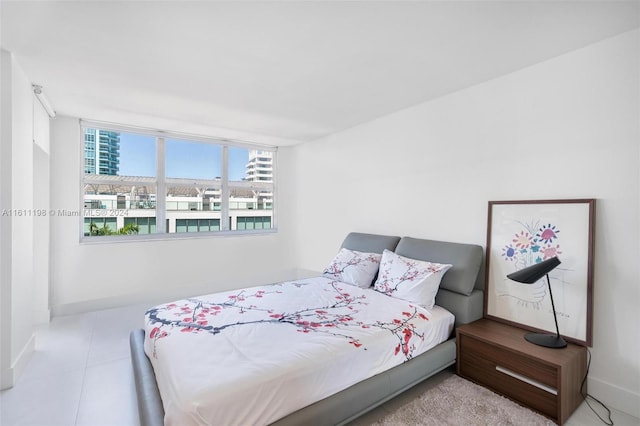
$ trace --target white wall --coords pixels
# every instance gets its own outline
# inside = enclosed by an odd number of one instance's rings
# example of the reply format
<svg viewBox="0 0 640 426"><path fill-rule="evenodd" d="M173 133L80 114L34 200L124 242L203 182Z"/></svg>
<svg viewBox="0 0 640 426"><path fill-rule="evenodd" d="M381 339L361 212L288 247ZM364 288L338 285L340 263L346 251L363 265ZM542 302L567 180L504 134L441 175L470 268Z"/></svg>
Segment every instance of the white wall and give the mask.
<svg viewBox="0 0 640 426"><path fill-rule="evenodd" d="M36 324L48 323L50 318L49 300L50 270L50 237L50 217L49 213L50 197L50 156L49 151L50 145L49 122L50 118L37 99L34 102L33 168L33 206L37 213L34 217L33 237L34 297L33 303L34 319Z"/></svg>
<svg viewBox="0 0 640 426"><path fill-rule="evenodd" d="M639 223L640 179L639 175L640 103L639 34L636 30L459 92L384 117L315 142L280 150L281 191L292 198L285 217L294 224L287 236L297 256L297 267L319 271L333 257L347 232L356 231L422 237L486 245L487 205L488 200L597 198L595 270L593 359L588 383L590 392L612 406L640 417L640 360L639 327L640 322Z"/></svg>
<svg viewBox="0 0 640 426"><path fill-rule="evenodd" d="M48 118L34 123L34 114L41 114L41 108L34 96L29 78L9 52L1 51L2 83L2 108L0 116L2 123L0 173L1 177L0 216L1 225L0 262L1 318L0 341L2 348L0 388L12 387L35 347L34 324L34 300L46 299L46 295L40 297L39 292L34 286L34 262L41 255L46 256L47 247L38 255L35 249L34 230L37 221L34 215L34 134L44 135L38 138L45 144L48 122Z"/></svg>
<svg viewBox="0 0 640 426"><path fill-rule="evenodd" d="M278 233L249 236L227 236L157 241L109 243L79 243L80 217L58 216L51 219L51 257L52 307L54 315L64 314L140 302L152 303L255 284L263 284L281 279L291 265L282 248L282 237ZM78 211L81 204L80 191L82 138L78 119L58 116L53 122L51 132L51 208L56 211L60 209Z"/></svg>
<svg viewBox="0 0 640 426"><path fill-rule="evenodd" d="M11 247L11 219L5 216L0 215L0 390L13 385L11 346L12 322L11 313L11 268L12 264ZM0 162L0 207L3 209L11 207L11 153L12 149L11 138L11 83L11 58L8 52L0 50Z"/></svg>

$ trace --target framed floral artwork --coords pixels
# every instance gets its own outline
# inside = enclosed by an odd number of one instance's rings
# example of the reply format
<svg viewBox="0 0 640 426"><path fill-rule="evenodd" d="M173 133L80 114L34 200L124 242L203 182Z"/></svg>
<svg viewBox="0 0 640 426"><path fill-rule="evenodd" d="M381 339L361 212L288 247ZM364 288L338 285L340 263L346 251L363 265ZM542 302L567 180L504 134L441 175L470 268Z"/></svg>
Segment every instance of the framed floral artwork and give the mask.
<svg viewBox="0 0 640 426"><path fill-rule="evenodd" d="M484 306L484 317L534 331L556 333L556 328L547 283L544 278L531 285L518 283L507 278L508 274L555 256L562 262L549 275L560 334L568 341L583 345L592 346L593 262L595 214L595 199L569 199L565 200L490 201L488 207L486 271L486 288Z"/></svg>

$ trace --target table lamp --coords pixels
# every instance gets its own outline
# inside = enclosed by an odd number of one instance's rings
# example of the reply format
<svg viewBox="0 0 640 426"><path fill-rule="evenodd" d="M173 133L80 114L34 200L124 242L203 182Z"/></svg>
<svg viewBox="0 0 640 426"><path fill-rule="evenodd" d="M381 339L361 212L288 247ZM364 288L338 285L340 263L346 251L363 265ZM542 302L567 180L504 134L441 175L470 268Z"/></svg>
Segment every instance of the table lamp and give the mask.
<svg viewBox="0 0 640 426"><path fill-rule="evenodd" d="M557 257L553 257L544 261L535 264L507 275L507 278L520 283L529 284L535 283L543 277L546 276L547 283L552 306L556 330L556 335L544 333L529 333L524 336L526 340L534 344L550 348L563 348L567 346L566 342L560 335L558 325L556 312L548 273L558 266L561 262Z"/></svg>

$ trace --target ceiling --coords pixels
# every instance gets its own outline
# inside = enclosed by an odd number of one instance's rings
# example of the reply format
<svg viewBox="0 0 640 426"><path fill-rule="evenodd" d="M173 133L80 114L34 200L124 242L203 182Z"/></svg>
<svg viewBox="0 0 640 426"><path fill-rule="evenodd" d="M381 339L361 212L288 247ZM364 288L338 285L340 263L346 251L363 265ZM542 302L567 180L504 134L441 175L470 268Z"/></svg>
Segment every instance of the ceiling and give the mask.
<svg viewBox="0 0 640 426"><path fill-rule="evenodd" d="M57 114L179 131L187 124L193 128L215 128L264 135L267 143L281 146L312 140L526 67L640 26L640 2L636 1L492 1L255 1L0 1L1 46L12 53L33 83L42 85Z"/></svg>

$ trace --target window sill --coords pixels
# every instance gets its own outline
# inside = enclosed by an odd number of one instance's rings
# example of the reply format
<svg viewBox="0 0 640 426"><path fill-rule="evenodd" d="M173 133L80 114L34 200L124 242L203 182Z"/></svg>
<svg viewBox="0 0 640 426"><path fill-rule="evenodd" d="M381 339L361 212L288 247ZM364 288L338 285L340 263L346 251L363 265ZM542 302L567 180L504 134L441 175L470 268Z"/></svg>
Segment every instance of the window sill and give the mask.
<svg viewBox="0 0 640 426"><path fill-rule="evenodd" d="M227 231L219 231L190 233L155 234L133 235L97 236L84 236L80 237L80 244L84 245L121 243L130 243L154 241L164 241L187 240L202 239L219 238L259 236L272 235L277 233L277 228L271 228L273 229L261 230Z"/></svg>

